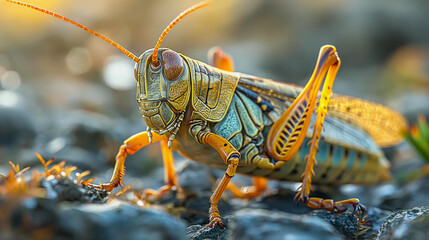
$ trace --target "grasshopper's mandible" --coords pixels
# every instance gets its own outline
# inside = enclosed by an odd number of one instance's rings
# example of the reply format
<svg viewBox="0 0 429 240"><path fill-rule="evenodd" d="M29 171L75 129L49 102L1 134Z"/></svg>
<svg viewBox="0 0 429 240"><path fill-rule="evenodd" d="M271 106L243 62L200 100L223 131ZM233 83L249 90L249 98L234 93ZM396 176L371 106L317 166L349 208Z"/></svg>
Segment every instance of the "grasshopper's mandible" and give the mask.
<svg viewBox="0 0 429 240"><path fill-rule="evenodd" d="M400 132L406 125L404 118L399 114L381 105L346 96L332 95L332 86L341 62L335 47L327 45L321 48L313 74L304 88L276 82L266 79L234 72L231 58L219 49L213 50L210 55L211 65L197 61L169 49L159 49L161 42L171 28L187 14L210 3L209 1L197 4L181 13L164 31L154 49L148 50L138 57L105 36L60 15L22 2L7 0L48 14L73 24L105 40L123 52L136 63L134 71L137 84L137 103L148 129L127 139L121 147L116 157L116 163L111 181L106 184L92 186L110 191L123 182L125 157L129 154L133 154L149 144L157 142L161 143L165 169L165 186L158 190L146 190L145 195L161 196L177 185L173 166L172 149L191 159L226 171L211 197L209 213L210 226L223 225L217 206L219 200L225 189L231 189L236 196L247 197L258 196L266 187L266 178L290 181L303 181L296 198L311 208L344 211L351 205L360 211L365 210L357 198L335 202L331 199L309 197L312 183L335 184L353 183L358 184L376 183L389 177L389 163L382 154L380 147L395 145L401 141ZM245 193L228 182L237 172L255 177L255 186ZM318 160L316 169L316 156Z"/></svg>

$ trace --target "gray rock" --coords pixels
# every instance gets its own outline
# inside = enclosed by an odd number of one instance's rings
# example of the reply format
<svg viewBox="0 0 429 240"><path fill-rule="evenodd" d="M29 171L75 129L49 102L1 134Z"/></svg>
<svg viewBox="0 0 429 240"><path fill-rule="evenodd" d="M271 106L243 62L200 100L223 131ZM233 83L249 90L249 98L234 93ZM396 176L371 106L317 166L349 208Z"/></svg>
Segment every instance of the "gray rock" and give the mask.
<svg viewBox="0 0 429 240"><path fill-rule="evenodd" d="M114 127L113 122L111 119L104 115L82 110L73 110L75 111L60 112L53 115L54 124L55 124L54 129L50 129L56 136L61 135L68 136L73 145L93 151L98 151L104 146L110 137L111 139L116 132L112 128Z"/></svg>
<svg viewBox="0 0 429 240"><path fill-rule="evenodd" d="M31 115L28 113L20 110L16 108L6 107L0 106L0 147L26 147L31 146L36 135L36 132L34 124L31 120Z"/></svg>
<svg viewBox="0 0 429 240"><path fill-rule="evenodd" d="M84 203L102 203L106 202L108 194L106 190L101 190L91 187L87 186L83 186L77 183L69 178L64 177L62 178L58 178L46 179L41 182L41 187L45 188L46 192L46 198L57 201L79 202Z"/></svg>
<svg viewBox="0 0 429 240"><path fill-rule="evenodd" d="M181 204L186 210L180 214L181 219L186 220L191 225L202 225L208 223L208 216L207 214L210 206L209 199L212 194L217 182L216 179L220 179L224 174L224 172L201 164L196 162L187 160L180 163L177 169L178 183L181 189L181 195L185 197L181 202ZM219 210L222 216L227 216L238 209L232 203L232 201L225 201L226 198L221 198L218 205Z"/></svg>
<svg viewBox="0 0 429 240"><path fill-rule="evenodd" d="M376 208L369 208L366 213L367 215L363 220L361 216L354 215L351 211L347 211L342 213L338 212L331 212L324 210L316 210L310 213L311 216L317 216L328 222L333 225L336 229L348 239L372 239L377 236L381 226L384 221L391 212L383 210Z"/></svg>
<svg viewBox="0 0 429 240"><path fill-rule="evenodd" d="M210 208L209 201L210 195L209 194L205 195L190 197L186 198L183 204L183 205L186 210L184 211L180 214L180 218L186 221L191 225L199 224L200 225L207 224L209 219L208 216L209 206ZM225 214L223 206L225 205L224 201L221 201L218 207L219 207L221 214Z"/></svg>
<svg viewBox="0 0 429 240"><path fill-rule="evenodd" d="M98 169L102 167L107 163L107 159L99 154L89 151L88 150L70 145L68 145L53 154L45 151L36 151L32 149L30 150L28 155L29 159L24 159L20 162L28 166L33 166L37 167L41 165L39 159L35 156L34 152L39 152L45 160L53 158L57 159L52 163L55 164L64 161L68 164L67 165L75 166L82 170L89 170L92 172L97 172Z"/></svg>
<svg viewBox="0 0 429 240"><path fill-rule="evenodd" d="M61 158L64 156L70 158L70 152L78 150L82 152L86 151L94 155L92 161L97 163L99 166L107 163L107 159L114 158L121 140L118 136L112 120L105 115L81 110L73 110L75 111L60 112L54 113L49 120L51 123L44 132L47 143L42 142L40 147L48 154Z"/></svg>
<svg viewBox="0 0 429 240"><path fill-rule="evenodd" d="M378 237L379 240L396 239L427 239L427 236L429 236L429 207L417 207L412 209L404 210L400 210L393 213L388 216L385 221L382 225L379 232ZM426 238L421 238L421 236L426 236Z"/></svg>
<svg viewBox="0 0 429 240"><path fill-rule="evenodd" d="M15 239L78 240L115 240L120 239L141 240L164 239L181 240L186 238L186 230L185 226L182 222L170 215L162 211L154 209L141 208L121 201L114 201L104 204L70 204L63 202L59 204L55 200L36 198L31 198L14 207L9 218L4 218L10 222L2 222L1 225L5 230L9 228ZM0 234L0 238L6 236L10 233L6 231Z"/></svg>
<svg viewBox="0 0 429 240"><path fill-rule="evenodd" d="M417 217L412 221L406 223L400 226L395 230L393 235L393 239L419 239L423 240L429 239L429 214L425 213Z"/></svg>
<svg viewBox="0 0 429 240"><path fill-rule="evenodd" d="M192 240L202 240L206 239L217 240L223 240L230 239L231 233L231 228L227 227L222 228L217 225L215 227L211 228L207 225L203 226L199 225L193 225L188 227L187 230L187 234L189 239ZM232 220L233 222L233 217L230 216L228 217L223 218L223 222L228 226L228 225Z"/></svg>
<svg viewBox="0 0 429 240"><path fill-rule="evenodd" d="M397 189L392 194L384 196L381 200L379 206L383 208L391 210L408 209L416 207L423 206L428 204L429 192L429 178L428 177L420 179L401 185L397 184Z"/></svg>
<svg viewBox="0 0 429 240"><path fill-rule="evenodd" d="M177 168L178 182L179 186L183 189L185 194L188 196L198 195L203 192L211 192L212 187L215 182L211 176L210 171L208 167L199 163L192 161L185 161Z"/></svg>
<svg viewBox="0 0 429 240"><path fill-rule="evenodd" d="M187 239L186 234L185 225L175 218L165 212L153 209L144 209L119 201L115 201L108 204L93 205L95 204L86 204L78 206L64 206L59 217L58 229L59 233L57 239L81 239L79 240L94 239L112 240L121 239L145 240L162 239L170 239L174 240Z"/></svg>
<svg viewBox="0 0 429 240"><path fill-rule="evenodd" d="M283 212L291 213L296 214L303 214L307 213L311 210L304 205L298 206L294 199L296 192L295 190L282 188L284 189L273 189L272 191L265 194L255 201L248 201L248 208L260 208L268 210L275 210Z"/></svg>
<svg viewBox="0 0 429 240"><path fill-rule="evenodd" d="M276 239L295 239L299 240L310 239L343 239L339 233L335 229L332 225L315 216L307 216L256 209L242 209L235 214L234 220L227 227L231 227L232 233L231 238L239 240L242 239L250 240L255 239L263 239L267 240Z"/></svg>

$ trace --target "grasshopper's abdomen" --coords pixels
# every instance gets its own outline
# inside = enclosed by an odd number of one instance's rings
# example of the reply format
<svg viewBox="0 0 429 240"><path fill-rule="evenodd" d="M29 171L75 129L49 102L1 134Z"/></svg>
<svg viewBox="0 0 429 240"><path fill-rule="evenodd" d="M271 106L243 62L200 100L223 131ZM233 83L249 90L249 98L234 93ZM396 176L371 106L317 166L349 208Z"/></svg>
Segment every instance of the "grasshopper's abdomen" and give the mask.
<svg viewBox="0 0 429 240"><path fill-rule="evenodd" d="M385 178L389 168L389 163L385 160L383 156L378 156L346 147L322 141L319 144L319 151L317 157L318 164L315 170L315 177L313 177L313 183L320 184L332 184L336 185L345 184L373 184L379 182ZM249 175L266 177L272 179L288 181L301 181L301 175L305 168L304 156L308 153L308 146L309 138L306 139L300 149L292 159L279 168L269 171L263 169L247 166L237 170Z"/></svg>

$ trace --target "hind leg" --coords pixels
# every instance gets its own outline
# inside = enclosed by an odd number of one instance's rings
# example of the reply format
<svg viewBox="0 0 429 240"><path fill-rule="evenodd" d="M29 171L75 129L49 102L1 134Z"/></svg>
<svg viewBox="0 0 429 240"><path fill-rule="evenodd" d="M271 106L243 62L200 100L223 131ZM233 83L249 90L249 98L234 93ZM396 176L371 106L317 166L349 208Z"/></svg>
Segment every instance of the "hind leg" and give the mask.
<svg viewBox="0 0 429 240"><path fill-rule="evenodd" d="M222 49L218 47L212 47L208 52L208 60L209 64L215 67L225 71L233 72L234 70L234 66L232 57L228 54L222 51Z"/></svg>
<svg viewBox="0 0 429 240"><path fill-rule="evenodd" d="M316 157L323 124L332 92L332 88L340 63L335 47L331 46L323 46L320 51L316 66L312 76L307 84L291 105L273 125L269 132L267 139L267 150L269 155L277 161L288 161L295 155L305 138L313 111L317 114L313 132L309 145L309 152L305 157L306 164L304 172L302 175L302 183L295 198L309 207L315 209L325 208L326 210L335 211L333 210L344 211L347 209L345 205L352 205L357 210L361 212L365 209L356 198L335 202L331 199L309 198L310 191L312 190L311 184L314 173L314 168L317 164ZM323 87L319 96L319 89L323 81ZM319 99L318 107L316 109L316 100Z"/></svg>

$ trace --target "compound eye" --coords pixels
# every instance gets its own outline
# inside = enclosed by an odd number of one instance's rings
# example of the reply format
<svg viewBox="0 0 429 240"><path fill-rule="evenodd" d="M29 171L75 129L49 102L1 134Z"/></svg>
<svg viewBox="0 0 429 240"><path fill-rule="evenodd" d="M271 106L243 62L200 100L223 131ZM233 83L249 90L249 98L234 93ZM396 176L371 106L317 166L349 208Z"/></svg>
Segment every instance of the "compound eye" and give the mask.
<svg viewBox="0 0 429 240"><path fill-rule="evenodd" d="M134 76L136 80L137 82L138 80L138 69L139 65L137 62L134 67Z"/></svg>
<svg viewBox="0 0 429 240"><path fill-rule="evenodd" d="M162 58L164 66L164 74L167 80L170 81L176 80L182 73L183 71L183 62L181 56L177 53L171 50L167 50L162 53Z"/></svg>

